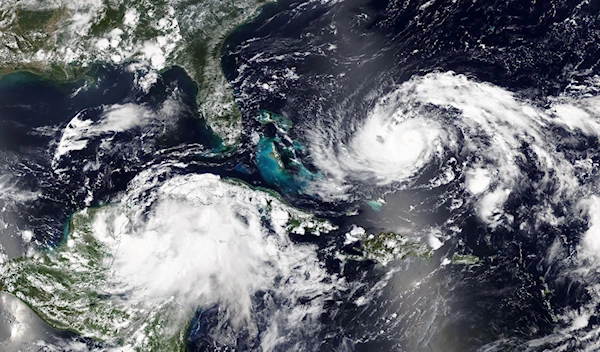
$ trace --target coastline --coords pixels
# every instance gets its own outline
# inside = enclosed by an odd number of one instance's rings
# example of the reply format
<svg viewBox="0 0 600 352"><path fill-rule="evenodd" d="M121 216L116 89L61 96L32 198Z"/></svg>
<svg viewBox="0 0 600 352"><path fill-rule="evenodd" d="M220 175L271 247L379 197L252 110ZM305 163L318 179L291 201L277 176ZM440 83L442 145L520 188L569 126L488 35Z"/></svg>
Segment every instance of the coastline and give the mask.
<svg viewBox="0 0 600 352"><path fill-rule="evenodd" d="M125 3L114 7L106 4L100 9L70 9L67 5L54 9L30 9L23 11L18 4L13 4L12 10L16 14L6 33L0 36L0 41L6 48L0 50L0 78L18 72L27 72L58 83L72 83L82 80L93 80L93 68L103 64L121 65L142 64L159 74L175 67L182 68L198 87L196 99L199 113L216 135L221 138L226 150L235 149L242 134L241 113L234 100L233 91L222 70L220 58L224 43L233 32L259 15L265 5L274 4L275 0L252 0L242 1L234 5L217 1L206 0L183 4L162 3L147 9L150 5L132 0L130 5L138 10L126 9ZM63 32L77 30L69 21L86 11L100 12L78 33ZM32 13L45 15L45 20L34 22ZM62 29L56 19L58 15L65 20ZM0 14L0 20L6 20L7 14ZM22 20L26 13L29 23ZM205 8L209 10L210 15L205 15ZM160 13L163 17L156 21Z"/></svg>

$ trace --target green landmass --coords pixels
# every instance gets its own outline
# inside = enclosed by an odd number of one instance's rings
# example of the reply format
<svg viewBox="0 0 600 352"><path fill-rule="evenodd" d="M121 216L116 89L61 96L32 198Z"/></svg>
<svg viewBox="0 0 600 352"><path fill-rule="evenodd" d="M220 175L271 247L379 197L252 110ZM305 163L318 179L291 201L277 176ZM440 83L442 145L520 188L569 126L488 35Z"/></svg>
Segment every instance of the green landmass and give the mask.
<svg viewBox="0 0 600 352"><path fill-rule="evenodd" d="M360 243L361 255L343 255L342 259L359 260L367 260L374 261L384 266L393 260L404 259L411 257L416 258L431 258L433 251L425 244L419 241L397 233L391 232L383 232L378 234L373 234L363 233L358 235L357 239Z"/></svg>
<svg viewBox="0 0 600 352"><path fill-rule="evenodd" d="M355 241L360 244L361 255L340 255L340 259L358 260L360 261L367 260L376 262L383 266L385 266L394 260L398 260L410 258L431 258L434 251L429 246L418 239L397 233L391 232L383 232L376 234L370 234L360 227L357 231L352 231L347 235L351 243ZM454 253L448 263L454 265L477 265L481 260L476 255Z"/></svg>
<svg viewBox="0 0 600 352"><path fill-rule="evenodd" d="M182 351L187 321L186 312L171 299L156 304L154 308L145 310L143 305L133 306L121 302L106 290L111 284L110 258L111 254L110 249L95 237L92 231L92 223L98 209L90 208L73 215L69 223L69 231L64 243L57 248L39 252L32 256L20 258L0 265L0 276L1 290L14 295L23 301L41 318L55 328L69 331L117 346L129 345L139 351Z"/></svg>
<svg viewBox="0 0 600 352"><path fill-rule="evenodd" d="M241 134L241 115L233 99L233 92L222 72L220 60L222 44L228 34L237 27L255 16L259 8L270 0L192 0L175 1L121 0L100 0L85 2L60 0L55 2L7 0L0 10L0 76L17 71L29 71L62 82L90 78L90 67L94 64L117 64L141 62L160 72L174 66L181 66L198 85L197 100L199 111L216 134L221 137L225 146L234 146Z"/></svg>
<svg viewBox="0 0 600 352"><path fill-rule="evenodd" d="M162 352L184 351L186 334L193 311L177 302L177 296L159 297L133 296L131 290L136 290L121 279L113 266L114 254L119 249L124 224L122 217L132 216L117 205L109 205L101 207L86 209L71 215L63 242L55 247L35 252L31 255L0 263L0 290L15 296L25 303L43 320L55 328L70 331L103 342L108 346L143 352L149 351ZM318 235L337 228L328 222L296 209L280 201L280 196L274 192L264 192L259 189L254 189L241 181L227 179L219 182L219 187L234 188L230 192L253 192L248 199L262 208L261 215L269 219L276 232L283 231L301 234L310 233Z"/></svg>
<svg viewBox="0 0 600 352"><path fill-rule="evenodd" d="M451 260L451 263L455 265L473 265L478 263L479 262L479 258L477 256L471 255L454 253Z"/></svg>

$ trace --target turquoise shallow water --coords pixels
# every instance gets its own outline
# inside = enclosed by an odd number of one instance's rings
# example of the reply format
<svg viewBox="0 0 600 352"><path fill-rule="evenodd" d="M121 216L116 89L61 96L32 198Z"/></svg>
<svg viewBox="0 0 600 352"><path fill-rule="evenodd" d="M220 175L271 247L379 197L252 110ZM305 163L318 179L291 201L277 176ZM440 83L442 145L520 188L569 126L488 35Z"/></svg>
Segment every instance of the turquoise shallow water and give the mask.
<svg viewBox="0 0 600 352"><path fill-rule="evenodd" d="M300 159L299 154L304 152L305 148L299 141L291 139L288 134L292 127L292 121L281 115L280 115L263 110L258 113L256 120L267 129L270 126L274 127L270 133L264 130L260 132L261 136L256 146L255 158L257 167L263 179L270 185L285 193L292 194L304 193L308 184L322 176L318 173L314 173L307 168Z"/></svg>
<svg viewBox="0 0 600 352"><path fill-rule="evenodd" d="M370 206L373 210L378 212L382 210L381 209L383 205L381 202L371 200L366 202L368 206Z"/></svg>
<svg viewBox="0 0 600 352"><path fill-rule="evenodd" d="M239 150L226 150L204 125L195 105L196 85L177 68L163 73L148 95L131 86L132 74L115 69L116 74L104 73L102 82L70 99L68 92L23 73L0 80L0 148L3 170L18 175L17 185L46 193L45 197L22 208L8 210L6 217L14 224L35 226L45 243L57 241L65 219L72 210L85 207L86 189L91 189L95 204L124 189L131 177L145 167L165 163L178 164L174 173L211 173L242 179L255 186L271 187L297 206L320 175L312 168L306 154L312 146L302 135L318 121L346 116L350 121L362 119L372 107L369 102L415 75L452 70L535 99L561 93L566 84L579 84L598 73L598 3L566 1L525 2L519 1L473 2L382 1L295 1L281 0L225 41L224 70L234 88L242 110L246 139ZM409 258L392 263L393 271L351 261L342 266L328 255L342 247L347 226L331 236L298 239L319 245L327 266L357 287L345 297L333 297L324 310L322 335L309 341L293 341L281 351L294 351L294 343L308 342L312 351L473 351L488 343L498 343L498 351L518 349L521 343L556 331L553 312L578 306L588 300L584 283L571 282L555 267L543 262L544 254L556 237L574 246L587 224L576 220L561 227L545 226L539 232L517 227L536 219L535 208L546 200L536 197L535 183L523 182L522 193L514 192L504 211L515 218L514 226L486 227L470 209L454 211L447 194L462 196L458 180L434 192L419 187L386 195L386 204L370 201L384 195L370 192L371 183L359 199L360 214L342 219L349 225L359 225L374 233L401 228L410 235L451 220L460 233L452 236L430 261ZM91 108L90 119L102 105L133 103L155 108L176 88L184 92L182 120L173 134L161 136L157 149L144 130L111 136L111 149L100 150L101 139L90 141L89 150L75 153L64 165L72 170L64 181L49 172L52 144L73 115L83 108ZM219 306L208 310L197 332L202 340L196 350L210 350L215 343L211 329L223 329ZM598 139L564 133L566 140L573 138L572 145L557 145L569 156L588 155L597 163ZM438 266L440 258L458 250L479 256L483 260L474 267ZM226 349L249 350L239 346L259 346L260 340L234 331ZM331 204L311 198L310 209L329 215L337 211ZM519 165L532 180L544 174L525 157ZM559 216L572 217L570 204L555 204ZM101 170L82 173L88 161L97 159ZM584 332L597 330L599 318L595 312ZM378 275L396 274L383 285L378 285ZM268 294L257 298L257 308L269 303ZM550 302L540 278L552 289ZM27 131L42 126L39 136ZM580 181L594 180L595 171ZM576 350L582 346L572 345L562 350ZM350 139L356 129L343 132ZM571 338L577 344L583 334ZM18 234L19 226L7 229ZM340 130L350 125L339 123Z"/></svg>
<svg viewBox="0 0 600 352"><path fill-rule="evenodd" d="M256 163L261 175L265 180L268 183L286 191L286 192L295 193L300 190L300 186L295 181L293 177L288 173L280 162L280 158L275 149L275 146L273 141L267 138L261 138L256 147Z"/></svg>

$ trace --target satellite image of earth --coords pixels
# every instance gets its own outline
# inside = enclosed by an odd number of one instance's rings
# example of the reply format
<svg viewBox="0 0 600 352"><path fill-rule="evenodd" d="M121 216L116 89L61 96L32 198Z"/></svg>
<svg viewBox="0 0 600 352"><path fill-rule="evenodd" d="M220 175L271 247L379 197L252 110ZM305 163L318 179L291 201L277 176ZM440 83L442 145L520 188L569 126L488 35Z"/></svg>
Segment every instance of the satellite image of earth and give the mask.
<svg viewBox="0 0 600 352"><path fill-rule="evenodd" d="M338 351L343 352L600 351L600 0L0 0L0 352Z"/></svg>

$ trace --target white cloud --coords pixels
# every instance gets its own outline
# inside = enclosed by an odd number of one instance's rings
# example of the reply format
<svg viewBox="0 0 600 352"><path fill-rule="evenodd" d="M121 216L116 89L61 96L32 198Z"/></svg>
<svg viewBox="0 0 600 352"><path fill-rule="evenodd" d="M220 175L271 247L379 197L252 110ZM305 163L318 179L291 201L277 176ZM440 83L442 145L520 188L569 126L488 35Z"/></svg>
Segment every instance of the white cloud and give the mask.
<svg viewBox="0 0 600 352"><path fill-rule="evenodd" d="M582 237L580 245L580 256L594 260L596 259L600 259L600 197L595 195L587 199L585 199L580 202L580 206L584 207L587 210L589 218L589 227Z"/></svg>
<svg viewBox="0 0 600 352"><path fill-rule="evenodd" d="M592 98L581 100L563 97L552 99L552 109L543 109L498 86L472 80L463 75L447 72L416 76L398 86L396 90L379 98L366 116L355 116L354 100L341 102L338 109L320 118L318 124L307 132L309 139L308 143L312 159L325 177L314 181L307 189L327 200L355 198L354 187L362 188L385 187L388 192L411 185L428 165L432 165L444 174L434 174L429 186L455 181L453 156L459 156L465 161L460 167L465 178L465 187L483 220L496 224L508 195L520 189L527 174L521 170L523 161L534 163L542 175L534 186L542 190L548 185L557 191L551 197L553 202L567 195L573 195L579 187L574 165L556 150L556 137L552 129L557 125L572 129L580 129L585 133L600 135L600 102ZM531 153L522 152L528 148Z"/></svg>
<svg viewBox="0 0 600 352"><path fill-rule="evenodd" d="M506 189L498 188L493 191L484 195L478 203L477 211L481 218L491 223L498 221L498 216L501 214L503 205L507 199L511 192Z"/></svg>
<svg viewBox="0 0 600 352"><path fill-rule="evenodd" d="M142 106L134 104L117 104L106 107L101 117L95 121L86 115L86 110L82 111L72 118L63 131L61 138L56 148L53 164L55 164L63 157L73 151L82 150L86 147L90 139L104 134L116 132L122 132L135 127L140 126L148 122L152 114L148 109Z"/></svg>
<svg viewBox="0 0 600 352"><path fill-rule="evenodd" d="M124 25L131 27L135 27L137 24L139 20L139 16L140 16L137 10L132 8L127 10L124 16L123 21Z"/></svg>
<svg viewBox="0 0 600 352"><path fill-rule="evenodd" d="M339 282L328 274L316 255L316 249L313 245L293 243L282 226L273 226L277 231L273 232L265 227L265 220L272 226L281 220L281 212L300 214L265 193L253 191L247 187L228 184L213 175L188 175L171 179L149 198L152 210L148 213L141 211L146 204L137 203L137 189L123 200L122 206L107 209L96 216L93 226L95 236L113 250L112 257L107 259L111 267L115 284L105 289L114 294L122 294L128 305L142 304L148 306L173 298L190 312L199 307L210 307L217 303L227 314L227 323L239 329L247 328L257 332L255 314L269 315L271 323L264 335L254 337L262 340L265 350L272 350L296 331L308 333L317 331L324 300ZM258 291L267 292L280 306L257 311L254 296ZM150 174L144 172L138 180L143 181ZM133 187L147 182L132 182Z"/></svg>
<svg viewBox="0 0 600 352"><path fill-rule="evenodd" d="M490 186L491 178L489 173L486 169L479 168L467 171L466 176L466 187L468 191L475 195L479 194L485 191Z"/></svg>

